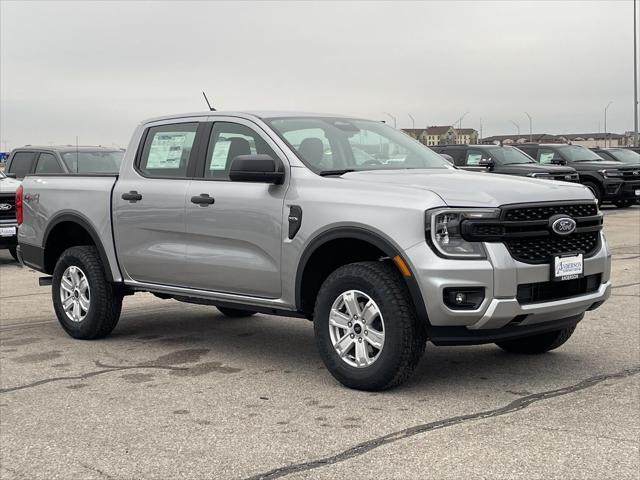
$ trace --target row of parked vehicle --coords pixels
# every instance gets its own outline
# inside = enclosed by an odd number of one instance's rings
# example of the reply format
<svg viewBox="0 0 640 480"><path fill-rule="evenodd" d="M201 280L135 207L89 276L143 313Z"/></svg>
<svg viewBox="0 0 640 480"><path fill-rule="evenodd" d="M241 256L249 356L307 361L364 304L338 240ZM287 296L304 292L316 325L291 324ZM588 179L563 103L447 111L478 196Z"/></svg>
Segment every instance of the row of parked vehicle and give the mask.
<svg viewBox="0 0 640 480"><path fill-rule="evenodd" d="M42 175L92 174L101 173L113 174L118 172L125 150L96 146L36 146L28 145L13 150L7 160L4 173L0 171L0 249L8 249L13 258L17 260L17 235L15 195L18 187L25 176L31 174Z"/></svg>
<svg viewBox="0 0 640 480"><path fill-rule="evenodd" d="M589 149L582 146L565 144L545 144L527 143L516 146L484 145L443 145L430 147L459 168L472 171L484 171L494 173L582 183L590 189L600 204L607 202L612 203L620 208L627 208L640 200L640 154L631 148L601 148Z"/></svg>

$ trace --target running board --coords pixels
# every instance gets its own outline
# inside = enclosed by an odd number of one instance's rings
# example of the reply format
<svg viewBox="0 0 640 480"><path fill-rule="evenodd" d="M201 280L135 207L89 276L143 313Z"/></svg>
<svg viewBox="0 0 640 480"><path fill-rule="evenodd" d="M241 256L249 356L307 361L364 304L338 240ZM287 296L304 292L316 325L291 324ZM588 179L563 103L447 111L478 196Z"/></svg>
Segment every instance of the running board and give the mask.
<svg viewBox="0 0 640 480"><path fill-rule="evenodd" d="M51 276L47 276L45 277L39 277L38 282L39 282L39 286L51 286L52 284L52 278Z"/></svg>

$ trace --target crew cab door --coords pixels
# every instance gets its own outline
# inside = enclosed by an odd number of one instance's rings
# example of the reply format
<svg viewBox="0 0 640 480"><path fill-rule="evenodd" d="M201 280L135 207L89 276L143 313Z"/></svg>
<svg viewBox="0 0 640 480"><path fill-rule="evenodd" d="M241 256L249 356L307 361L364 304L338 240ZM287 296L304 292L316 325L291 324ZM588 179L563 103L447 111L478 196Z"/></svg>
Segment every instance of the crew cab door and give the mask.
<svg viewBox="0 0 640 480"><path fill-rule="evenodd" d="M183 275L186 248L185 239L185 196L195 163L195 139L200 124L196 121L177 120L172 123L165 123L147 128L143 133L133 165L127 165L115 185L113 195L117 255L120 265L131 279L141 282L178 286Z"/></svg>
<svg viewBox="0 0 640 480"><path fill-rule="evenodd" d="M185 280L190 288L268 298L278 298L281 294L280 264L283 235L282 229L284 200L287 182L281 185L246 182L233 182L228 179L232 159L239 155L266 154L285 165L284 155L278 155L279 150L275 143L256 125L249 121L232 117L215 117L215 123L209 124L207 133L208 141L204 145L197 172L198 178L194 178L189 185L186 197L186 251Z"/></svg>

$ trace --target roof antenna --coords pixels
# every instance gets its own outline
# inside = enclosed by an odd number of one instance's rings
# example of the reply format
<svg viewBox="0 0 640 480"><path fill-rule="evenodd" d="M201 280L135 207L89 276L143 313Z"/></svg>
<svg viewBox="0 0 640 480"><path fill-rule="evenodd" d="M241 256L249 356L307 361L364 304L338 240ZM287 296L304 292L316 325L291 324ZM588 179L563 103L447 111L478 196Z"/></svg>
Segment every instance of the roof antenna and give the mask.
<svg viewBox="0 0 640 480"><path fill-rule="evenodd" d="M202 91L202 93L210 111L216 111L216 109L212 107L204 91Z"/></svg>

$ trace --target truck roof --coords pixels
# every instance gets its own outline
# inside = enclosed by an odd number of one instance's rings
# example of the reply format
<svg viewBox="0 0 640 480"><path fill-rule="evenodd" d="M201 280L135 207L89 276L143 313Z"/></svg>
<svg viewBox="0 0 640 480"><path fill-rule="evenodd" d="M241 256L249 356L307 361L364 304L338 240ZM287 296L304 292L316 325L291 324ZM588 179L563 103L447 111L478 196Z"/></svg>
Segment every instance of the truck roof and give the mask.
<svg viewBox="0 0 640 480"><path fill-rule="evenodd" d="M23 146L14 148L13 151L20 150L42 150L62 152L75 152L76 150L81 152L88 151L118 151L122 149L115 147L107 147L99 146L81 145L77 146L73 145L25 145Z"/></svg>
<svg viewBox="0 0 640 480"><path fill-rule="evenodd" d="M281 111L204 111L199 112L195 112L167 115L149 118L143 121L142 124L150 123L165 120L181 118L196 117L223 116L239 117L248 119L253 118L266 119L264 118L307 117L320 117L343 118L359 118L359 117L335 114L311 112Z"/></svg>

